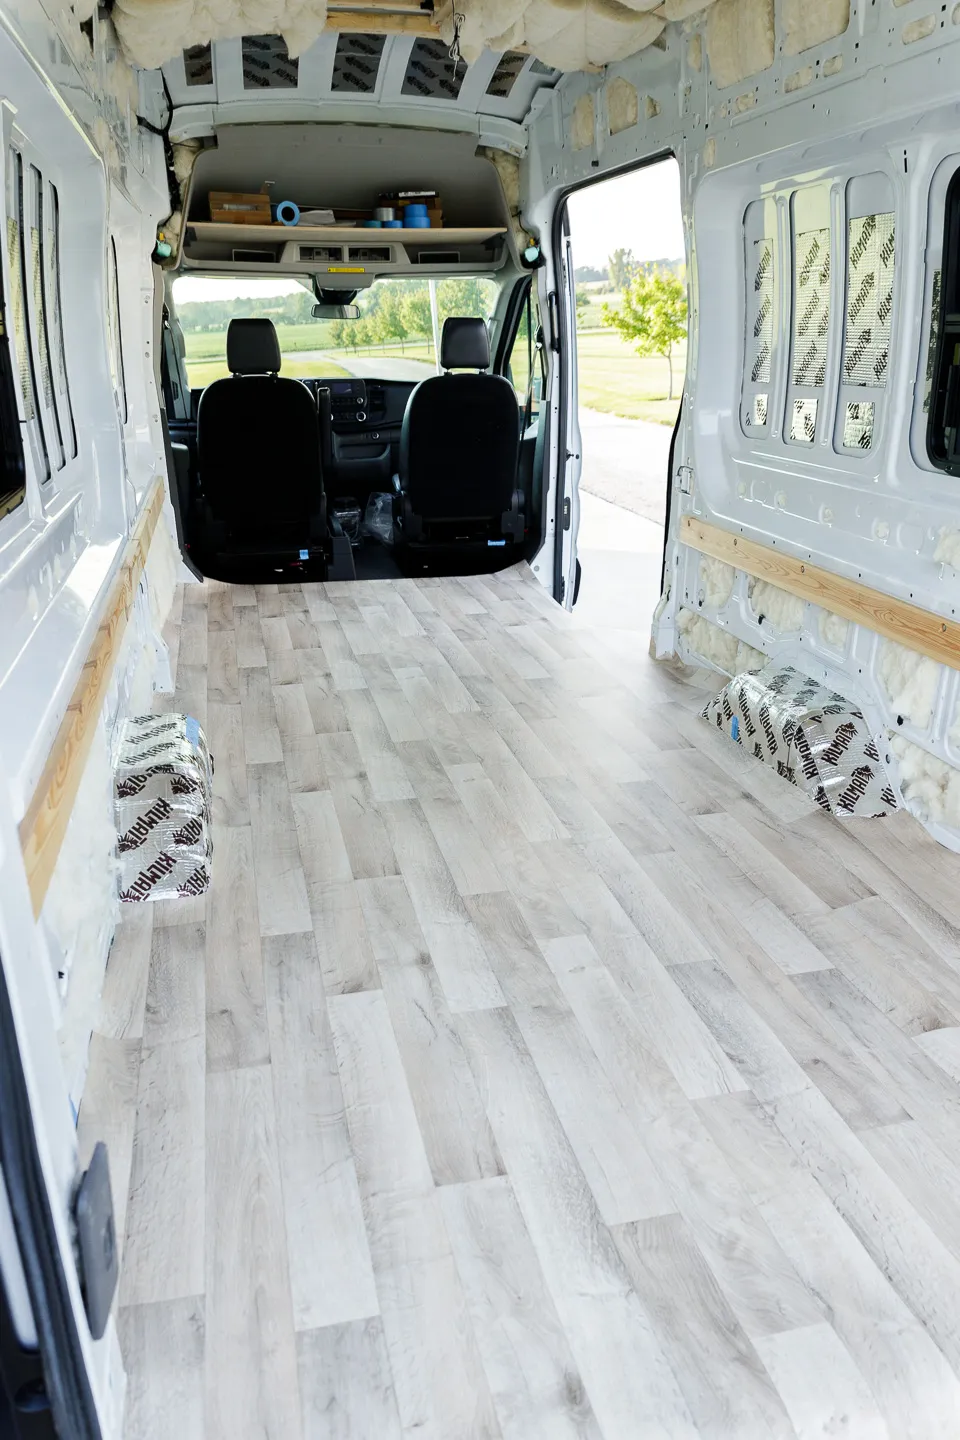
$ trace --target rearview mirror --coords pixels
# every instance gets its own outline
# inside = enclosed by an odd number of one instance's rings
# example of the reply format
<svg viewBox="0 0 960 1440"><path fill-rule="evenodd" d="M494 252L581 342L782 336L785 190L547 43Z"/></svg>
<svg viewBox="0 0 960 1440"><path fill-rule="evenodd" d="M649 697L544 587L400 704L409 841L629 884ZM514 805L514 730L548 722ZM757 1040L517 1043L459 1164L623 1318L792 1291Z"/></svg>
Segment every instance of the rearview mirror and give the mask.
<svg viewBox="0 0 960 1440"><path fill-rule="evenodd" d="M352 304L319 303L312 307L312 318L320 320L357 320L360 316L359 306Z"/></svg>

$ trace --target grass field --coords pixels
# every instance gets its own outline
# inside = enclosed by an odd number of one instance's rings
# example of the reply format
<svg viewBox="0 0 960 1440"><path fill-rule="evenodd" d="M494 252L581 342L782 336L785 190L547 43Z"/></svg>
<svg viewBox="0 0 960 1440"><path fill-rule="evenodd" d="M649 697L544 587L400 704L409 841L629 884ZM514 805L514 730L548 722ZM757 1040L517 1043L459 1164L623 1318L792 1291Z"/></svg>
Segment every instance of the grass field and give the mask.
<svg viewBox="0 0 960 1440"><path fill-rule="evenodd" d="M674 400L667 401L669 374L667 360L660 357L640 358L630 345L612 331L582 331L578 336L578 380L580 404L592 409L626 418L641 419L673 426L679 407L686 357L685 346L674 354Z"/></svg>
<svg viewBox="0 0 960 1440"><path fill-rule="evenodd" d="M668 363L661 357L642 358L613 331L581 328L578 337L579 398L582 406L621 417L646 420L672 426L676 419L686 360L686 347L680 347L673 356L675 398L668 402ZM277 329L284 358L283 374L293 379L322 375L327 378L343 378L349 375L351 351L326 351L343 359L343 366L326 361L295 359L297 352L324 349L325 326L315 324L279 324ZM190 334L185 337L188 369L191 386L198 389L227 374L225 358L225 334ZM362 358L401 358L433 362L433 348L421 342L397 346L363 348Z"/></svg>

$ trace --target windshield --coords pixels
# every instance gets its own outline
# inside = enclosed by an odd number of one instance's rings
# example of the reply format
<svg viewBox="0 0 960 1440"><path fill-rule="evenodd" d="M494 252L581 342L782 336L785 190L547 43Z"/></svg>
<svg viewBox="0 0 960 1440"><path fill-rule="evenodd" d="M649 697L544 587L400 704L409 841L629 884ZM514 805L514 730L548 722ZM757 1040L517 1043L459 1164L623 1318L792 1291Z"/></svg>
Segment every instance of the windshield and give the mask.
<svg viewBox="0 0 960 1440"><path fill-rule="evenodd" d="M473 316L488 320L495 310L499 282L484 276L455 276L435 280L393 277L380 279L355 297L362 315L356 320L312 320L313 294L308 285L292 279L205 278L181 276L173 283L174 305L184 335L188 380L195 390L229 374L226 362L226 331L231 318L269 318L274 322L280 343L283 375L290 378L368 376L385 379L418 380L436 371L431 291L434 295L438 328L448 316Z"/></svg>

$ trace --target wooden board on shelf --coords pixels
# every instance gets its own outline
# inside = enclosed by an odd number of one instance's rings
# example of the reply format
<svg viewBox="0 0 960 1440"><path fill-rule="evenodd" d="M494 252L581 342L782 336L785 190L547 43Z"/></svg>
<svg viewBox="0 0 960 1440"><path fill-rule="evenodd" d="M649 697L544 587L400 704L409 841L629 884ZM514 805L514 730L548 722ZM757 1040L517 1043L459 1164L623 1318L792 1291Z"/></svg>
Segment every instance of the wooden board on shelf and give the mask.
<svg viewBox="0 0 960 1440"><path fill-rule="evenodd" d="M425 229L403 228L398 229L300 225L295 226L235 224L220 222L187 221L187 246L191 243L189 232L194 232L197 241L207 244L220 242L247 245L254 241L278 243L297 241L307 244L314 243L359 245L395 244L424 246L435 244L439 247L482 243L487 240L506 234L506 228L501 226L431 228Z"/></svg>

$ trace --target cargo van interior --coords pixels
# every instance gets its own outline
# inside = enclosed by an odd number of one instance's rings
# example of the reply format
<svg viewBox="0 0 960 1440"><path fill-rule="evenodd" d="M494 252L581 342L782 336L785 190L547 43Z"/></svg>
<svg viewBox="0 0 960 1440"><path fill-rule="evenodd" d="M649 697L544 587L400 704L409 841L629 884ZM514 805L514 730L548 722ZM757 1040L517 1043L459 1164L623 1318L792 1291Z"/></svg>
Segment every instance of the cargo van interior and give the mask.
<svg viewBox="0 0 960 1440"><path fill-rule="evenodd" d="M0 0L0 1069L0 1435L71 1440L693 1439L955 1440L960 1415L960 5L919 0L460 0L313 0L264 8L189 0ZM616 193L627 245L657 165L676 176L684 255L669 257L684 316L676 422L645 441L626 371L610 380L628 406L596 416L576 238ZM648 265L597 299L638 315L630 343L662 356L677 340L641 283ZM619 501L643 477L644 506Z"/></svg>

